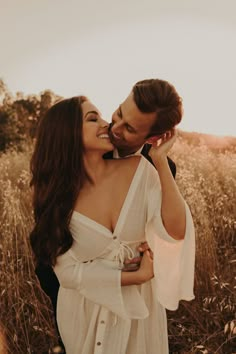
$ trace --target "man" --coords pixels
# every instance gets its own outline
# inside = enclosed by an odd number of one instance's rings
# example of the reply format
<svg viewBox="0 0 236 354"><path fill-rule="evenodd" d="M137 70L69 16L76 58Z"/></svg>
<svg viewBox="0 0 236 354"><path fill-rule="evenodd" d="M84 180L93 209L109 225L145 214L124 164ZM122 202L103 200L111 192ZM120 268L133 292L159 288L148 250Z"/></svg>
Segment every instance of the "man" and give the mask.
<svg viewBox="0 0 236 354"><path fill-rule="evenodd" d="M116 149L110 153L106 154L105 158L120 158L128 156L132 154L142 154L152 163L151 157L148 154L152 144L156 142L160 142L166 138L171 130L181 121L183 112L182 107L182 101L175 89L171 84L166 81L157 79L151 79L138 82L134 85L130 94L112 115L112 122L110 126L110 138ZM57 278L51 267L46 267L39 263L36 268L36 272L42 288L46 294L50 297L56 319L56 310L57 296L59 288L59 283ZM174 177L176 173L176 167L174 162L168 158L168 163ZM136 258L128 263L132 264L140 260ZM140 250L144 251L148 246L144 244Z"/></svg>
<svg viewBox="0 0 236 354"><path fill-rule="evenodd" d="M137 82L133 87L131 93L112 115L112 122L110 128L110 138L116 149L113 154L114 158L124 157L133 154L142 154L151 162L152 162L148 153L151 147L151 144L144 144L147 142L152 143L164 137L166 133L170 131L181 121L183 112L182 105L182 101L180 97L173 86L166 81L157 79L150 79ZM176 167L173 161L168 159L170 168L175 178Z"/></svg>

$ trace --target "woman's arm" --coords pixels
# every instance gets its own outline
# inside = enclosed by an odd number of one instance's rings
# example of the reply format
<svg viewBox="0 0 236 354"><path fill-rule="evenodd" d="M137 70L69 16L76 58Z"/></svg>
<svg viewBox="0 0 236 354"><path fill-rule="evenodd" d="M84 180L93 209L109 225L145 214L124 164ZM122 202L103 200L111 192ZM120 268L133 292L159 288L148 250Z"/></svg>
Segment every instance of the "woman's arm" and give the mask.
<svg viewBox="0 0 236 354"><path fill-rule="evenodd" d="M180 192L170 171L167 160L167 153L170 149L174 143L176 139L176 131L172 131L172 132L164 137L159 145L153 145L149 153L156 168L158 172L160 180L162 192L161 217L166 230L173 238L179 240L184 238L186 226L186 216L185 205L184 200Z"/></svg>
<svg viewBox="0 0 236 354"><path fill-rule="evenodd" d="M146 250L143 254L139 269L131 272L117 270L113 268L109 269L111 267L106 267L103 261L99 262L99 259L91 263L81 263L75 260L75 258L71 257L69 252L59 257L58 256L58 261L54 269L55 272L59 280L61 286L68 288L75 289L79 289L83 276L83 270L87 269L86 274L92 281L100 275L101 282L107 283L106 278L109 279L109 277L116 273L121 272L120 281L120 286L133 285L139 285L150 280L154 276L153 269L153 260L149 250ZM109 271L105 271L106 268ZM94 263L96 264L94 268ZM89 270L91 267L91 271Z"/></svg>
<svg viewBox="0 0 236 354"><path fill-rule="evenodd" d="M143 318L147 317L148 313L145 303L137 287L127 287L121 285L128 285L141 284L149 280L153 275L153 266L147 253L143 258L142 266L140 268L135 274L126 274L116 267L118 266L105 259L95 259L92 261L84 263L79 262L74 256L72 252L68 251L58 258L54 269L59 280L61 288L67 288L76 290L87 299L95 303L104 307L125 319L136 318Z"/></svg>
<svg viewBox="0 0 236 354"><path fill-rule="evenodd" d="M180 299L189 300L194 298L193 290L194 278L195 242L194 227L191 213L187 204L180 193L175 182L170 174L166 162L166 154L172 146L175 140L176 135L172 133L163 139L160 145L154 146L151 150L152 158L158 171L158 177L154 168L147 170L148 176L147 180L148 200L146 234L146 240L153 252L154 268L154 274L153 285L156 289L156 296L161 305L170 310L177 310Z"/></svg>
<svg viewBox="0 0 236 354"><path fill-rule="evenodd" d="M146 250L143 254L140 265L139 269L136 271L129 271L131 272L123 271L121 273L121 284L122 286L131 285L139 285L148 281L154 276L153 269L153 260L152 258L149 250Z"/></svg>

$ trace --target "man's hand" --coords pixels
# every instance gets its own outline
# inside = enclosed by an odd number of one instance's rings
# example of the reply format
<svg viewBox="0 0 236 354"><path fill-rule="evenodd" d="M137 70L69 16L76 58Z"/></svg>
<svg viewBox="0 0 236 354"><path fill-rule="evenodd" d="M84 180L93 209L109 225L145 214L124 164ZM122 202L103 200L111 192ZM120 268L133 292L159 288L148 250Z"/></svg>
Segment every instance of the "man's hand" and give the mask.
<svg viewBox="0 0 236 354"><path fill-rule="evenodd" d="M132 258L134 259L129 259L124 262L124 268L121 270L129 272L132 271L137 271L140 267L140 265L142 258L143 253L148 250L150 253L151 258L153 259L153 254L149 247L147 242L144 242L140 244L137 249L140 253L140 256L136 257Z"/></svg>

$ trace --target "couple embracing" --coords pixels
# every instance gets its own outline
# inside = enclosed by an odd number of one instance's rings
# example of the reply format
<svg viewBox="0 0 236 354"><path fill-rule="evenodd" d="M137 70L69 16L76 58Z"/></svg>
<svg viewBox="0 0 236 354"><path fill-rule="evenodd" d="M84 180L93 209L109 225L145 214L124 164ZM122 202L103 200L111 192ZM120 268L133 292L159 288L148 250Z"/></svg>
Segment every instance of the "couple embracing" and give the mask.
<svg viewBox="0 0 236 354"><path fill-rule="evenodd" d="M35 224L30 236L31 244L37 265L36 271L42 287L50 297L54 306L58 328L67 354L168 354L167 322L165 309L176 310L181 299L190 300L194 298L193 291L195 244L193 223L190 211L178 188L174 178L176 171L175 164L167 155L176 138L176 126L182 119L182 101L173 85L163 80L151 79L137 82L129 95L113 114L111 125L104 121L99 111L86 96L80 96L62 100L50 108L40 123L31 164Z"/></svg>

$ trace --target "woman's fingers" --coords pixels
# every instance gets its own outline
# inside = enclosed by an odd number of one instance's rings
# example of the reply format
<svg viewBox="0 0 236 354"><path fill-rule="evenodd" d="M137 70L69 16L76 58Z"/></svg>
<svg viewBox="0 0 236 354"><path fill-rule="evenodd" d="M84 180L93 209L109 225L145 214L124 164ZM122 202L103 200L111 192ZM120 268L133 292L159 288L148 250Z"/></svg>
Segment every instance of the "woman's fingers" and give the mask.
<svg viewBox="0 0 236 354"><path fill-rule="evenodd" d="M124 264L133 264L140 263L141 259L141 257L139 256L137 257L135 257L131 259L128 259L124 261Z"/></svg>
<svg viewBox="0 0 236 354"><path fill-rule="evenodd" d="M151 249L150 250L148 243L146 242L141 243L138 247L138 249L142 254L146 251L149 251L150 256L153 260L153 253Z"/></svg>
<svg viewBox="0 0 236 354"><path fill-rule="evenodd" d="M144 252L149 249L149 246L147 242L142 242L138 247L138 251L143 252Z"/></svg>

